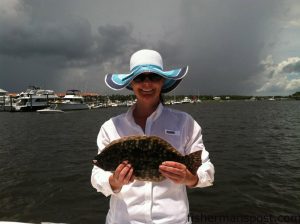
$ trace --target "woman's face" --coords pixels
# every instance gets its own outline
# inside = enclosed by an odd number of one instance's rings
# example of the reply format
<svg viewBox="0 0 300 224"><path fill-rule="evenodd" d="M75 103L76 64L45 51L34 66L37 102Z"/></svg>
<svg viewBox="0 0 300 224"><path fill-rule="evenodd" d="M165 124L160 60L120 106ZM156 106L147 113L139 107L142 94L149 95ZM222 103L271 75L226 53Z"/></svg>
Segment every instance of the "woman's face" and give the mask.
<svg viewBox="0 0 300 224"><path fill-rule="evenodd" d="M164 83L164 78L156 74L152 73L143 73L138 76L131 82L131 86L136 97L138 102L141 103L149 105L153 105L157 104L160 100L160 95L162 87Z"/></svg>

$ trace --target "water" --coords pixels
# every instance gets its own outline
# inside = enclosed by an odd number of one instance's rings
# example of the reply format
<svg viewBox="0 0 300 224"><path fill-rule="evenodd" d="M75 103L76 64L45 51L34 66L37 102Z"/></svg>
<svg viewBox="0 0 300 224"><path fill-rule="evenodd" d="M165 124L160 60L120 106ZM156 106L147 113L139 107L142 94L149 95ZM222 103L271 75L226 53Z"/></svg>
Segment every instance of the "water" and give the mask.
<svg viewBox="0 0 300 224"><path fill-rule="evenodd" d="M198 121L203 129L204 143L209 152L216 169L215 182L214 187L189 190L191 214L194 218L194 223L199 223L204 216L216 216L223 215L229 217L247 215L255 217L264 216L299 215L300 203L300 101L275 101L255 102L233 101L231 102L206 102L196 105L188 104L172 106L178 109L188 112ZM70 112L62 114L12 113L4 112L0 114L0 220L30 222L38 223L43 222L87 223L104 223L105 217L108 207L108 199L94 190L90 185L91 159L97 154L96 139L101 124L109 118L127 110L127 108L108 108L99 110Z"/></svg>

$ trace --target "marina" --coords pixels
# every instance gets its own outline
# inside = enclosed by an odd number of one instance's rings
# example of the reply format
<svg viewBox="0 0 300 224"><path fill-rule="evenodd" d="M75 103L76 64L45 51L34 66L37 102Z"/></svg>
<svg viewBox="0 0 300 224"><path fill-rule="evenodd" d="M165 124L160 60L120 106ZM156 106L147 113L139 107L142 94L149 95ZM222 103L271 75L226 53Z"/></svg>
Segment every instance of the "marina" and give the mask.
<svg viewBox="0 0 300 224"><path fill-rule="evenodd" d="M133 95L124 96L122 95L103 95L96 93L86 93L76 89L68 90L64 93L57 94L54 90L45 90L31 85L28 89L20 93L13 95L4 90L0 89L0 111L19 112L23 112L36 111L40 113L52 113L63 111L82 110L97 109L111 107L127 107L131 106L136 102ZM205 95L201 96L187 95L181 95L175 96L168 95L164 96L164 104L167 105L190 104L196 104L204 102L220 102L243 101L272 101L299 100L300 93L298 92L289 96L227 96L229 95L219 96Z"/></svg>
<svg viewBox="0 0 300 224"><path fill-rule="evenodd" d="M66 93L59 97L53 90L45 90L38 87L33 86L29 86L29 88L23 92L15 95L17 96L8 95L6 91L2 91L2 95L0 97L0 107L1 111L19 112L23 112L36 111L41 113L48 112L63 111L78 110L82 110L91 109L91 106L87 103L82 95L80 90L67 90Z"/></svg>
<svg viewBox="0 0 300 224"><path fill-rule="evenodd" d="M46 90L33 86L29 86L26 90L18 94L14 97L10 96L6 94L2 97L2 110L5 111L26 112L30 111L34 111L48 107L50 103L58 99L59 97L55 94L53 90Z"/></svg>

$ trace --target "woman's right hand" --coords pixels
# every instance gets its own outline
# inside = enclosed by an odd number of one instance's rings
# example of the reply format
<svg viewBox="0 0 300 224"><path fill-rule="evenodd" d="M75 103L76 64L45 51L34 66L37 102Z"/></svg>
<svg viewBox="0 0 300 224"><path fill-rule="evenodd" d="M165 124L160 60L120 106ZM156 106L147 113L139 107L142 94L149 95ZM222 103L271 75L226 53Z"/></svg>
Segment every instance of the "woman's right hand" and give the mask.
<svg viewBox="0 0 300 224"><path fill-rule="evenodd" d="M116 169L114 173L110 176L109 181L110 184L113 191L117 193L118 192L120 192L124 184L125 185L126 185L132 182L133 182L134 178L133 173L133 167L127 162L129 161L123 161Z"/></svg>

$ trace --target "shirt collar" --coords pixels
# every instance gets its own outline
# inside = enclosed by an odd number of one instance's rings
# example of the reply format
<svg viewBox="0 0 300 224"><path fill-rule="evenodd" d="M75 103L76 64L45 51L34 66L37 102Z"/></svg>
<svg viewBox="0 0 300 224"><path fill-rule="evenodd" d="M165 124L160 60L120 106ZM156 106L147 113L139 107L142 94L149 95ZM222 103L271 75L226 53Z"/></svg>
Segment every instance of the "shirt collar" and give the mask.
<svg viewBox="0 0 300 224"><path fill-rule="evenodd" d="M152 122L156 120L160 116L162 112L164 107L162 103L160 103L154 112L147 118L149 121L149 118ZM134 103L134 105L130 107L126 114L126 119L130 122L134 122L133 113L134 110L136 106Z"/></svg>

